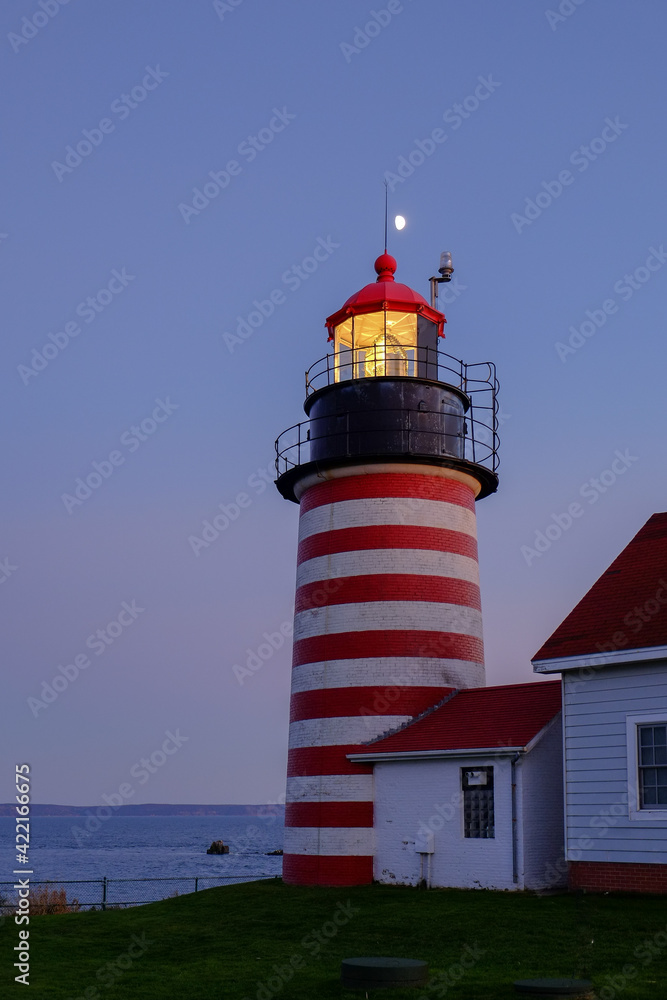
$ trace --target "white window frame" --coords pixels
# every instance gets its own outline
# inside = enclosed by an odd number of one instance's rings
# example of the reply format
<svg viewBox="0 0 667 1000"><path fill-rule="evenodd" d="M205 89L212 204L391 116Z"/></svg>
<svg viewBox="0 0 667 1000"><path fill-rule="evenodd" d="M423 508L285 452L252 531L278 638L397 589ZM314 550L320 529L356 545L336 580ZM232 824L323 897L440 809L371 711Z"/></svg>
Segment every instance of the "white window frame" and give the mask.
<svg viewBox="0 0 667 1000"><path fill-rule="evenodd" d="M667 828L667 809L652 809L640 808L639 796L638 745L638 727L642 725L660 725L667 724L667 711L626 715L626 729L628 772L628 778L627 782L628 792L629 818L635 821L661 821Z"/></svg>

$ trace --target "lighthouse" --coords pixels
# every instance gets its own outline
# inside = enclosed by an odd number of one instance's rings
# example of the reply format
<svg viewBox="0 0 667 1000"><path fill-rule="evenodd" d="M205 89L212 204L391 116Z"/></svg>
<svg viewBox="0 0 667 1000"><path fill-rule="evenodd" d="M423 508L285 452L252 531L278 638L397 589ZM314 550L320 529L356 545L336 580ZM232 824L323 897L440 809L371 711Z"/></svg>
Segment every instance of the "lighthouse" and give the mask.
<svg viewBox="0 0 667 1000"><path fill-rule="evenodd" d="M305 420L282 433L276 443L277 488L283 497L300 505L283 870L284 881L296 885L358 885L373 881L373 771L370 765L349 760L381 735L394 731L461 690L485 684L476 530L475 502L497 490L496 378L493 364L469 365L438 350L446 317L436 308L438 283L452 277L451 256L443 253L439 276L431 279L431 302L395 278L396 260L385 251L375 262L376 279L351 296L326 322L331 351L306 372Z"/></svg>

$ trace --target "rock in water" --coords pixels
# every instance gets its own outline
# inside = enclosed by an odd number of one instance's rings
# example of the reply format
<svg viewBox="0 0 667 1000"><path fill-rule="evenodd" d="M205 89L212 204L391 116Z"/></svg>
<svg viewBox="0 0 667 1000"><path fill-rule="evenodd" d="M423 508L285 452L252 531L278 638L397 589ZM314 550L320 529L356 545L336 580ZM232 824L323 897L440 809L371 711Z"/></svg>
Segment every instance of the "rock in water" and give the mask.
<svg viewBox="0 0 667 1000"><path fill-rule="evenodd" d="M206 853L209 854L229 854L229 846L224 844L223 840L213 841Z"/></svg>

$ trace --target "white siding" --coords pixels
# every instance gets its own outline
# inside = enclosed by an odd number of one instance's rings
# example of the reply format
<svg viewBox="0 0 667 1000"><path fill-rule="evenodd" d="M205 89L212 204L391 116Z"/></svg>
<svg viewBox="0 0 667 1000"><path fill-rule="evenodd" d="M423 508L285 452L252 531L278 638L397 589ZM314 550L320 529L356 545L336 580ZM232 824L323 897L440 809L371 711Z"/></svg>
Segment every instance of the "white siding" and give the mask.
<svg viewBox="0 0 667 1000"><path fill-rule="evenodd" d="M382 883L417 885L420 878L420 856L415 849L417 838L433 833L434 852L431 856L431 886L436 887L519 889L522 885L513 883L511 828L511 782L509 757L376 763L375 768L375 821L376 847L374 878ZM495 839L476 839L463 837L460 767L481 767L494 766ZM424 877L427 870L424 857Z"/></svg>
<svg viewBox="0 0 667 1000"><path fill-rule="evenodd" d="M659 715L667 711L667 660L619 666L604 666L583 678L573 671L564 673L566 792L566 826L568 859L572 861L651 863L667 863L667 816L631 818L632 793L628 789L636 784L636 774L628 774L628 756L626 721L628 715Z"/></svg>
<svg viewBox="0 0 667 1000"><path fill-rule="evenodd" d="M521 777L521 796L523 807L521 828L523 835L523 878L525 889L541 890L566 884L567 868L564 858L563 756L562 718L559 714L533 749L523 759L517 770Z"/></svg>

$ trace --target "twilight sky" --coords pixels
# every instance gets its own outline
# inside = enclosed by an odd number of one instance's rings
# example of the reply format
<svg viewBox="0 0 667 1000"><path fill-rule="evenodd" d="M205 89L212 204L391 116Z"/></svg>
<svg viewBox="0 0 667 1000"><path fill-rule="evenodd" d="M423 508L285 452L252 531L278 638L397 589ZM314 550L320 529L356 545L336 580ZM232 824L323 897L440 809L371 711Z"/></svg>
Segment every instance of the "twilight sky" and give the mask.
<svg viewBox="0 0 667 1000"><path fill-rule="evenodd" d="M652 513L666 508L665 430L667 219L664 197L667 9L661 0L504 1L340 0L333 4L291 0L113 0L17 0L0 11L4 165L0 219L0 268L4 321L2 381L3 516L0 537L2 639L1 802L11 799L14 761L32 764L34 801L93 805L130 783L133 802L262 802L279 800L284 788L297 511L270 483L274 438L302 416L303 370L327 352L324 319L370 279L382 244L384 177L389 179L391 212L406 215L407 228L389 235L400 279L425 294L442 250L452 250L456 271L448 292L445 350L470 362L495 360L501 384L501 490L477 505L488 683L532 681L530 657ZM268 640L277 648L249 678L238 670ZM229 525L196 544L223 504Z"/></svg>

